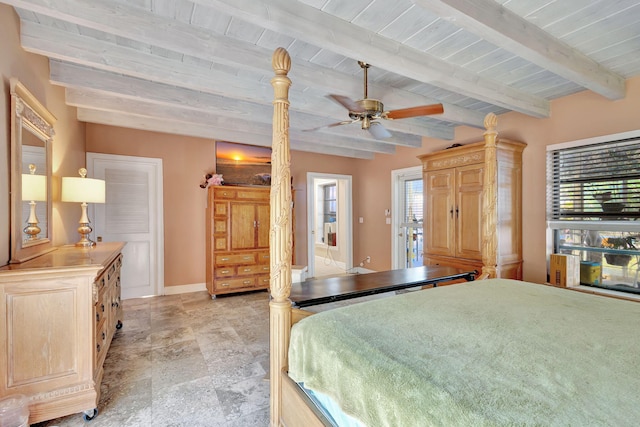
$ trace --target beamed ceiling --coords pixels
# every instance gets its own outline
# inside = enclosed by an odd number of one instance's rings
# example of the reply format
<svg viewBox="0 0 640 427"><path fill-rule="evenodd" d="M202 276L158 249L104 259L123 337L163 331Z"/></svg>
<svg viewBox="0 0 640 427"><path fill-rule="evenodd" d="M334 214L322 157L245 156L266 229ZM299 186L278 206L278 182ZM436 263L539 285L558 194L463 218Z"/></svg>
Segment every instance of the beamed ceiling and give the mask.
<svg viewBox="0 0 640 427"><path fill-rule="evenodd" d="M20 18L20 39L23 49L49 58L51 83L65 87L67 104L75 107L80 121L267 146L271 145L272 91L271 54L276 47L286 47L292 58L290 104L291 149L370 159L376 153L393 153L397 146L421 147L422 136L452 140L456 125L480 127L487 112L499 114L510 111L541 118L550 116L550 100L588 89L612 101L625 97L625 79L640 74L640 2L636 0L247 0L10 0ZM346 108L326 96L335 93L357 101L364 97L363 71L357 61L368 62L368 97L383 101L385 111L439 103L445 108L443 114L395 120L377 120L392 134L389 138L377 139L357 123L332 127L323 126L350 119Z"/></svg>

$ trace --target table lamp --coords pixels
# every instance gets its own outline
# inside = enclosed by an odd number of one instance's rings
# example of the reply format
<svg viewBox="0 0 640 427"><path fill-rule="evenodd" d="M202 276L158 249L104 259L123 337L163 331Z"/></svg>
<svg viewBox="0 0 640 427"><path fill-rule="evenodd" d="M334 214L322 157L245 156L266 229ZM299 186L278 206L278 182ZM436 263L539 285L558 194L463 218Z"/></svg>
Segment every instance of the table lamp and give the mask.
<svg viewBox="0 0 640 427"><path fill-rule="evenodd" d="M82 213L79 223L78 231L82 238L75 245L79 247L88 247L95 246L95 242L91 241L88 237L92 230L89 219L87 215L87 203L105 203L105 180L86 178L87 170L82 167L79 171L80 177L62 177L62 183L61 200L64 202L77 202L81 203Z"/></svg>
<svg viewBox="0 0 640 427"><path fill-rule="evenodd" d="M30 214L27 221L27 225L22 231L30 237L26 241L37 240L41 229L38 225L38 219L36 215L36 201L47 201L47 179L45 175L35 175L36 167L34 164L29 164L29 174L22 174L22 201L28 201L30 206Z"/></svg>

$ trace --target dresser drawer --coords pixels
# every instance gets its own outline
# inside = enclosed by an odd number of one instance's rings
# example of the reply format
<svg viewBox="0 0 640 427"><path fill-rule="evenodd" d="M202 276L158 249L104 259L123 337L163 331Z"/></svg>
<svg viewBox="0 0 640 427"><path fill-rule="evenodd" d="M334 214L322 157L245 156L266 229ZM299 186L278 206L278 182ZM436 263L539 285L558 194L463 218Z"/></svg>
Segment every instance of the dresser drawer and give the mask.
<svg viewBox="0 0 640 427"><path fill-rule="evenodd" d="M268 266L260 265L248 265L246 266L241 266L237 267L237 273L239 276L246 275L252 275L262 273L264 273L266 267L266 272L270 271Z"/></svg>
<svg viewBox="0 0 640 427"><path fill-rule="evenodd" d="M230 277L234 276L236 271L235 267L218 267L214 269L215 273L215 277Z"/></svg>
<svg viewBox="0 0 640 427"><path fill-rule="evenodd" d="M217 199L235 199L238 192L234 189L224 188L215 188L214 191L214 197Z"/></svg>
<svg viewBox="0 0 640 427"><path fill-rule="evenodd" d="M95 350L95 367L101 366L104 359L106 355L108 348L108 326L106 322L102 322L101 328L97 329L96 328Z"/></svg>
<svg viewBox="0 0 640 427"><path fill-rule="evenodd" d="M265 275L261 275L256 278L257 282L257 287L260 288L268 288L270 285L270 276L271 275L267 274Z"/></svg>
<svg viewBox="0 0 640 427"><path fill-rule="evenodd" d="M263 251L265 252L259 252L257 256L258 256L258 263L263 264L269 264L270 262L270 253L267 251Z"/></svg>
<svg viewBox="0 0 640 427"><path fill-rule="evenodd" d="M252 264L256 264L256 253L245 253L241 254L224 254L216 255L215 260L216 265L221 266L229 265Z"/></svg>
<svg viewBox="0 0 640 427"><path fill-rule="evenodd" d="M237 200L246 200L265 201L269 201L270 197L270 192L259 189L243 189L237 191L236 196Z"/></svg>
<svg viewBox="0 0 640 427"><path fill-rule="evenodd" d="M237 289L252 288L256 286L256 277L247 277L245 278L216 279L214 283L216 290L223 292L228 290L229 291Z"/></svg>
<svg viewBox="0 0 640 427"><path fill-rule="evenodd" d="M105 296L103 293L95 305L95 322L96 330L98 330L104 322L108 314L109 307L107 306L108 302L105 300Z"/></svg>

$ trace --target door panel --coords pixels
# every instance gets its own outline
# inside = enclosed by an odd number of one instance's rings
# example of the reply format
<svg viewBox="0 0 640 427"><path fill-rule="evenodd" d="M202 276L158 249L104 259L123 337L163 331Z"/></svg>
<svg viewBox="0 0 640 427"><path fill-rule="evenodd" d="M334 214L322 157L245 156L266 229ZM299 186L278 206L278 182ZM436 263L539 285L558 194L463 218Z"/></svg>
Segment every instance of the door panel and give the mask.
<svg viewBox="0 0 640 427"><path fill-rule="evenodd" d="M482 260L482 199L483 169L482 165L472 165L456 169L456 184L458 187L458 195L456 217L457 238L456 247L456 256L471 259Z"/></svg>
<svg viewBox="0 0 640 427"><path fill-rule="evenodd" d="M258 223L257 232L257 248L268 248L269 246L270 215L270 206L267 204L256 204L257 225Z"/></svg>
<svg viewBox="0 0 640 427"><path fill-rule="evenodd" d="M454 223L452 217L452 209L454 209L454 174L452 170L446 170L442 171L430 172L425 175L425 185L428 186L428 196L425 200L426 233L426 241L425 246L427 251L432 254L448 255L453 256L455 252L454 249Z"/></svg>
<svg viewBox="0 0 640 427"><path fill-rule="evenodd" d="M91 153L87 153L87 164L94 178L104 179L106 183L106 204L90 204L94 212L94 240L127 242L122 251L124 259L121 273L122 293L123 299L162 294L164 286L164 270L162 188L162 160L149 158Z"/></svg>
<svg viewBox="0 0 640 427"><path fill-rule="evenodd" d="M254 204L240 203L231 203L230 209L231 211L231 222L230 226L231 236L231 250L253 249L255 248L256 230L255 223L256 219L255 208Z"/></svg>

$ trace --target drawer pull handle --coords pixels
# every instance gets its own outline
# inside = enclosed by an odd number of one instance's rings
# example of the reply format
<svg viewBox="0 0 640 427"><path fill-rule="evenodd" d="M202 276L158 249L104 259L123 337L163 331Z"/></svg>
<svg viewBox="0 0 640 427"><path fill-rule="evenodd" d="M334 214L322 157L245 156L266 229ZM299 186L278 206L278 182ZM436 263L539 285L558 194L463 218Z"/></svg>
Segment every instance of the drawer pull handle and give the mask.
<svg viewBox="0 0 640 427"><path fill-rule="evenodd" d="M106 338L106 333L104 332L102 332L102 339L105 340Z"/></svg>
<svg viewBox="0 0 640 427"><path fill-rule="evenodd" d="M250 272L251 270L251 268L246 268L242 271L246 272Z"/></svg>
<svg viewBox="0 0 640 427"><path fill-rule="evenodd" d="M105 308L104 304L101 304L101 310L104 314Z"/></svg>
<svg viewBox="0 0 640 427"><path fill-rule="evenodd" d="M97 352L99 353L101 349L101 347L99 343L97 346Z"/></svg>
<svg viewBox="0 0 640 427"><path fill-rule="evenodd" d="M244 283L243 284L247 285L251 284L251 281L250 280L246 280L242 282Z"/></svg>
<svg viewBox="0 0 640 427"><path fill-rule="evenodd" d="M230 270L222 270L222 274L226 274L230 273Z"/></svg>
<svg viewBox="0 0 640 427"><path fill-rule="evenodd" d="M269 271L269 267L267 266L263 266L263 271Z"/></svg>
<svg viewBox="0 0 640 427"><path fill-rule="evenodd" d="M227 287L231 285L228 283L222 283L221 286L223 287Z"/></svg>
<svg viewBox="0 0 640 427"><path fill-rule="evenodd" d="M250 260L253 258L250 256L245 256L244 255L243 260Z"/></svg>
<svg viewBox="0 0 640 427"><path fill-rule="evenodd" d="M98 313L96 313L96 322L99 323L100 319L100 314Z"/></svg>
<svg viewBox="0 0 640 427"><path fill-rule="evenodd" d="M223 257L225 258L221 258L221 261L229 261L229 258L227 257Z"/></svg>

